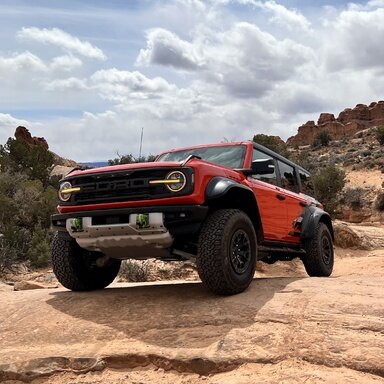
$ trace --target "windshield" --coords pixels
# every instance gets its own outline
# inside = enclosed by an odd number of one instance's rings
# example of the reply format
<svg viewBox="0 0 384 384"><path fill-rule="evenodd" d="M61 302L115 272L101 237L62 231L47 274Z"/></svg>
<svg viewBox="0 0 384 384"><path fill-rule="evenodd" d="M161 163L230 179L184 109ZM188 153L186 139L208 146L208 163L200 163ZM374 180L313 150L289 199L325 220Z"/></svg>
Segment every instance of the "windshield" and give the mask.
<svg viewBox="0 0 384 384"><path fill-rule="evenodd" d="M201 157L203 160L217 164L232 168L242 168L243 166L246 149L245 145L225 145L221 146L217 146L201 148L195 148L172 152L165 153L160 156L156 161L181 161L185 159L190 155L195 155Z"/></svg>

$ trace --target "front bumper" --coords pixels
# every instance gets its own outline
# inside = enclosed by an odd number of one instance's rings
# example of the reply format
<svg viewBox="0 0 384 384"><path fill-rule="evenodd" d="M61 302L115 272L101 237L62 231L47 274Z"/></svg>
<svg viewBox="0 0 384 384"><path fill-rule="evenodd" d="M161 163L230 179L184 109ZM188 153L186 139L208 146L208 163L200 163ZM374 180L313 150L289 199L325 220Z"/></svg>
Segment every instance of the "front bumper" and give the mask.
<svg viewBox="0 0 384 384"><path fill-rule="evenodd" d="M171 247L176 237L192 236L198 233L201 225L207 215L208 207L195 205L191 206L163 206L130 208L76 212L63 214L56 214L51 217L53 228L61 232L66 232L75 239L80 246L91 251L98 251L114 258L136 258L163 257ZM147 214L150 218L150 224L146 229L136 225L136 217L141 214ZM82 218L82 227L79 231L73 228L73 219Z"/></svg>

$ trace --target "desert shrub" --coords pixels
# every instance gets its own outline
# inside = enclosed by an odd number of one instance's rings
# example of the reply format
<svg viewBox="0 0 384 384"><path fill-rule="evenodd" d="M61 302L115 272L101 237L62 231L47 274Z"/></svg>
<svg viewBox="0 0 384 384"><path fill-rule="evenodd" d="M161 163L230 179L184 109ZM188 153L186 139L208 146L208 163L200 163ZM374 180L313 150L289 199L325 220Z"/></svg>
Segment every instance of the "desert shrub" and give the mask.
<svg viewBox="0 0 384 384"><path fill-rule="evenodd" d="M334 214L339 205L338 195L342 190L345 184L345 171L337 167L333 164L328 165L317 172L314 176L314 181L316 194L319 201L323 203L326 209L330 214Z"/></svg>
<svg viewBox="0 0 384 384"><path fill-rule="evenodd" d="M154 155L142 156L136 158L131 154L123 155L119 155L121 154L117 153L117 157L113 159L109 159L108 161L108 165L114 165L129 164L145 162L152 162L158 157Z"/></svg>
<svg viewBox="0 0 384 384"><path fill-rule="evenodd" d="M331 135L326 131L324 130L316 134L312 145L313 147L317 147L324 146L322 147L328 146L332 139Z"/></svg>
<svg viewBox="0 0 384 384"><path fill-rule="evenodd" d="M0 275L7 271L11 271L16 263L17 259L17 253L15 248L11 246L7 240L6 240L2 234L0 234Z"/></svg>
<svg viewBox="0 0 384 384"><path fill-rule="evenodd" d="M146 260L143 261L141 260L128 259L123 261L121 265L119 273L119 277L124 280L132 282L143 282L148 281L149 275L148 265L148 261Z"/></svg>
<svg viewBox="0 0 384 384"><path fill-rule="evenodd" d="M380 145L384 145L384 126L379 126L381 127L377 127L375 131L375 136Z"/></svg>
<svg viewBox="0 0 384 384"><path fill-rule="evenodd" d="M344 198L343 200L345 204L353 209L357 209L362 207L364 202L364 189L360 188L347 188L344 193Z"/></svg>
<svg viewBox="0 0 384 384"><path fill-rule="evenodd" d="M378 194L375 200L375 208L379 211L384 211L384 192L382 192Z"/></svg>
<svg viewBox="0 0 384 384"><path fill-rule="evenodd" d="M28 258L31 263L31 266L36 267L43 267L48 265L50 261L50 239L48 234L41 225L39 222L35 227L27 254Z"/></svg>

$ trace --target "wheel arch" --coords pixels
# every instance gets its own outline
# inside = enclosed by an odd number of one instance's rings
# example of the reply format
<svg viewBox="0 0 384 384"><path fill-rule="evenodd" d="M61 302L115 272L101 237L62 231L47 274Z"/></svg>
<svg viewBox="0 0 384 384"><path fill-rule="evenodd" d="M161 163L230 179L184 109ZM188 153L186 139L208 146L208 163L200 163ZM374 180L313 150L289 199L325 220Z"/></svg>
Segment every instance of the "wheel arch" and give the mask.
<svg viewBox="0 0 384 384"><path fill-rule="evenodd" d="M211 212L221 209L238 209L244 211L249 217L252 222L258 239L261 240L263 237L263 231L262 224L256 199L252 190L248 187L238 183L236 181L222 177L214 177L209 183L206 189L205 198L206 196L206 204Z"/></svg>
<svg viewBox="0 0 384 384"><path fill-rule="evenodd" d="M314 237L316 228L319 223L324 223L328 228L331 234L332 239L334 242L334 232L331 218L329 214L321 209L313 205L307 207L304 213L303 217L301 235L301 240L305 241Z"/></svg>

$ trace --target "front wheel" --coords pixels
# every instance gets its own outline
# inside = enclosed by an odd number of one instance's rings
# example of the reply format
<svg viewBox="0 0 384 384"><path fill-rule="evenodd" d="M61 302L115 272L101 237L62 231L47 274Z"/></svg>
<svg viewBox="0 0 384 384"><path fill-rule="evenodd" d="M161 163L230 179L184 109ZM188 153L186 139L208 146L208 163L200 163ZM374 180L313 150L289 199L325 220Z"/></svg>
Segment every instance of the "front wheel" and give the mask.
<svg viewBox="0 0 384 384"><path fill-rule="evenodd" d="M197 262L197 269L202 282L213 292L217 294L228 295L236 294L242 292L248 287L252 280L255 272L256 265L257 243L255 231L252 223L248 216L242 211L234 209L226 209L216 211L208 217L203 226L199 236Z"/></svg>
<svg viewBox="0 0 384 384"><path fill-rule="evenodd" d="M324 277L330 276L332 272L334 263L334 257L333 242L331 234L328 228L324 223L320 222L316 226L314 237L306 242L304 246L307 254L303 257L303 261L306 271L309 276Z"/></svg>
<svg viewBox="0 0 384 384"><path fill-rule="evenodd" d="M110 284L115 278L119 271L121 260L111 259L108 265L102 267L98 267L95 262L97 258L100 254L86 250L80 247L75 240L69 237L60 236L56 232L52 244L52 263L53 271L59 282L65 287L74 291L84 291L100 289L104 288Z"/></svg>

